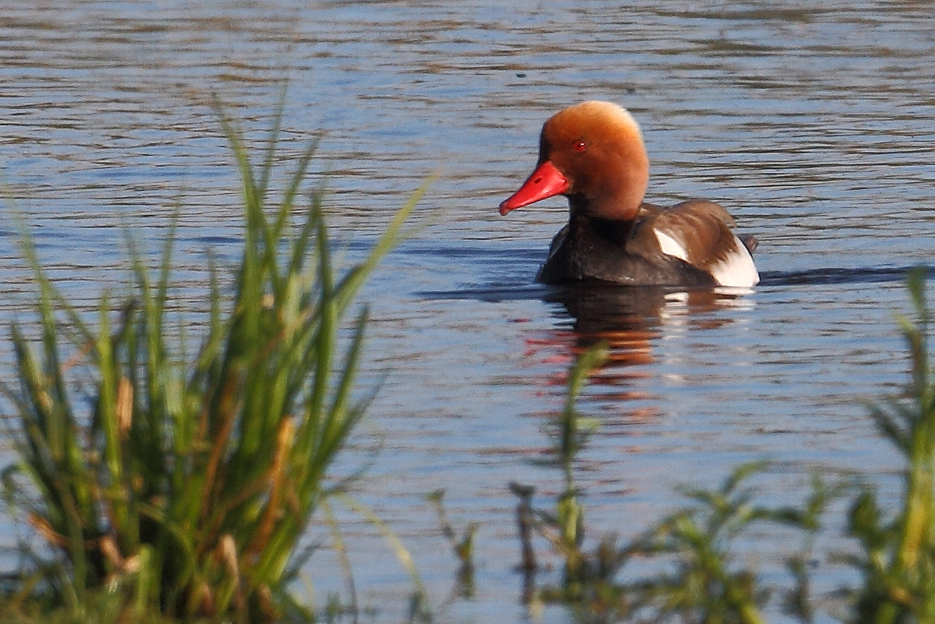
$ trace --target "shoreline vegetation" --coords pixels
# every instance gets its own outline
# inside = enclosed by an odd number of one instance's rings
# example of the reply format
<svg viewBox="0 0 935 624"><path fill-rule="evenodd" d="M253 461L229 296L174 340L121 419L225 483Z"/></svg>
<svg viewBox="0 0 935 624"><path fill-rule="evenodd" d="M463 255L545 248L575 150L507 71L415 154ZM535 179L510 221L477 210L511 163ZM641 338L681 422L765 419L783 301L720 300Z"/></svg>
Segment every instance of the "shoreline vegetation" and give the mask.
<svg viewBox="0 0 935 624"><path fill-rule="evenodd" d="M252 167L240 133L217 105L217 111L241 175L244 214L243 249L231 290L222 289L218 268L210 265L209 320L194 355L186 357L185 320L169 311L175 219L167 235L159 267L146 267L130 231L126 234L134 283L132 294L115 301L105 292L92 325L77 312L47 278L27 231L20 240L38 288L35 304L39 341L30 341L15 321L11 329L18 384L0 386L14 413L2 419L20 461L2 473L10 517L26 519L36 538L21 544L21 568L3 579L4 607L43 619L47 611L59 614L63 621L122 621L145 618L241 622L310 621L314 617L289 589L312 550L301 542L308 524L347 484L329 482L329 469L366 411L367 397L356 399L355 377L368 317L367 309L353 310L354 297L382 257L405 236L404 226L422 191L398 211L363 261L339 275L332 265L330 238L321 209L321 192L312 191L307 208L298 205L317 141L310 142L276 205L268 198L281 112L277 117L260 167ZM351 325L350 340L339 340L340 330ZM177 324L182 337L167 338Z"/></svg>
<svg viewBox="0 0 935 624"><path fill-rule="evenodd" d="M168 310L172 289L173 220L158 267L147 267L129 231L127 235L134 292L124 296L102 295L93 323L74 309L47 277L25 226L21 245L36 282L35 328L25 332L14 321L10 333L16 358L16 383L0 385L9 410L1 421L19 459L2 472L7 512L27 524L31 537L19 546L20 567L0 577L0 612L8 623L357 621L367 615L352 594L315 611L294 588L296 575L313 554L301 540L310 521L329 523L331 499L345 496L346 481L333 482L328 471L368 407L354 381L364 341L368 309L353 310L355 297L382 257L406 236L405 225L425 187L398 211L365 259L342 274L334 270L320 192L310 192L308 206L298 206L316 143L311 141L276 204L268 198L281 112L277 117L260 167L253 168L239 132L218 104L217 111L243 181L244 247L230 292L222 286L217 267L210 267L208 324L193 354L187 356L183 317ZM810 492L799 505L775 506L752 483L768 462L740 466L715 490L684 489L690 504L656 522L626 544L588 527L586 509L575 479L576 458L599 423L576 412L576 397L607 354L601 344L583 354L571 370L565 408L545 429L553 450L545 465L561 473L560 495L542 506L531 487L514 482L520 566L517 584L533 622L547 605L565 608L573 622L665 622L761 624L776 610L805 624L828 617L855 624L935 623L935 389L927 350L931 314L925 296L925 271L916 270L906 280L915 316L898 320L908 348L912 372L904 394L867 407L881 434L904 457L903 489L893 510L882 507L876 489L860 478L813 477ZM827 515L846 508L845 534L856 547L837 557L860 581L834 593L835 610L829 613L827 596L814 595L811 563L816 535L828 528ZM771 588L735 551L752 526L767 522L798 534L801 548L785 562L790 584ZM428 495L460 566L457 595L468 597L474 592L474 522L459 533L446 516L441 490ZM385 532L414 581L409 621L446 621L444 610L433 612L404 546ZM538 581L542 544L562 569L547 583ZM339 529L332 524L336 544L343 544Z"/></svg>

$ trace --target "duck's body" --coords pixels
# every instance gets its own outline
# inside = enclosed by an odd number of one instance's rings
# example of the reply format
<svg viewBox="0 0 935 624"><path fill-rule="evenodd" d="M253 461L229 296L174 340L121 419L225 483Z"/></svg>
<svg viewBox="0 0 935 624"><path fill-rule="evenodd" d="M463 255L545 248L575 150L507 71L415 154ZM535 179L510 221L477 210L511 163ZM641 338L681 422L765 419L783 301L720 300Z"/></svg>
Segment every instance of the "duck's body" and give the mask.
<svg viewBox="0 0 935 624"><path fill-rule="evenodd" d="M648 182L648 159L637 124L624 109L606 102L585 102L556 113L543 127L538 167L522 187L499 207L503 216L512 210L558 194L569 196L570 222L554 237L547 261L540 270L536 280L546 283L595 280L627 285L704 286L752 287L760 280L751 256L756 239L741 240L732 232L734 221L724 208L712 202L692 199L666 209L642 201Z"/></svg>
<svg viewBox="0 0 935 624"><path fill-rule="evenodd" d="M668 209L644 203L636 217L629 221L613 221L574 213L568 223L553 239L548 259L537 275L537 281L551 284L572 281L596 280L636 286L647 285L674 286L751 286L759 281L748 246L755 247L755 240L741 241L731 230L733 219L720 205L702 200L689 200Z"/></svg>

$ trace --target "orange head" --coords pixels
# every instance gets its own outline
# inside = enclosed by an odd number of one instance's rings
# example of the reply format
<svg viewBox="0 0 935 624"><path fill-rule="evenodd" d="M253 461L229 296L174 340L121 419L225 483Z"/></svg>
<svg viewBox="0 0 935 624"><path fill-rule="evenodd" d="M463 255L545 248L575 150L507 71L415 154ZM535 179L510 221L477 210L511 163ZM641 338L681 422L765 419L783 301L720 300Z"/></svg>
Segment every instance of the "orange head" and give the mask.
<svg viewBox="0 0 935 624"><path fill-rule="evenodd" d="M500 205L501 214L562 193L569 198L571 211L611 220L631 220L637 215L648 185L649 163L639 127L627 110L609 102L587 101L562 110L544 124L540 139L540 154L536 169L518 191Z"/></svg>

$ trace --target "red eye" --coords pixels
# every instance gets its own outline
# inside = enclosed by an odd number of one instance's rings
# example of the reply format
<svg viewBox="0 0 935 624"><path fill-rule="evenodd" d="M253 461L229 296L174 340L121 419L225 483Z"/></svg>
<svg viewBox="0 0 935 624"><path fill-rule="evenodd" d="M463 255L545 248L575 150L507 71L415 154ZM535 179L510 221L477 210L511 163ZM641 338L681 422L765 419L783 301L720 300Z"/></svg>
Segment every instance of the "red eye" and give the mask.
<svg viewBox="0 0 935 624"><path fill-rule="evenodd" d="M583 152L585 151L587 147L586 143L582 140L579 140L575 142L573 147L574 151L579 152Z"/></svg>

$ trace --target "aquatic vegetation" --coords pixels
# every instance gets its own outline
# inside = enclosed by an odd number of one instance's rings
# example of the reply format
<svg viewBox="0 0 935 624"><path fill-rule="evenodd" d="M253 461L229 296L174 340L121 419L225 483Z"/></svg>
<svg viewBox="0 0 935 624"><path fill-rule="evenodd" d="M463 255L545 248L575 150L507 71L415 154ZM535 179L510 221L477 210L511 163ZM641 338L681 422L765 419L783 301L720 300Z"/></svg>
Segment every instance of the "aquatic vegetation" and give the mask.
<svg viewBox="0 0 935 624"><path fill-rule="evenodd" d="M880 405L871 406L870 412L881 433L895 445L906 461L903 476L904 483L901 505L892 515L879 503L875 487L866 484L853 503L849 518L849 531L860 541L862 552L849 560L862 572L864 583L854 593L854 622L881 624L900 622L935 622L935 381L932 377L928 352L928 336L931 314L925 295L926 270L920 267L909 275L908 288L915 310L916 319L901 318L900 322L909 350L911 365L911 380L904 397L891 399Z"/></svg>
<svg viewBox="0 0 935 624"><path fill-rule="evenodd" d="M760 502L770 496L750 483L751 477L770 467L768 461L740 466L716 490L683 489L691 503L652 525L629 543L620 545L612 534L604 537L590 550L585 547L583 505L573 483L574 455L582 448L574 402L583 381L600 360L599 348L584 354L572 372L567 404L551 433L553 454L562 469L565 490L556 499L554 510L533 507L533 489L511 483L511 488L520 499L517 509L525 581L524 598L533 608L541 602L566 606L581 622L630 621L760 624L768 621L764 613L771 596L782 595L784 612L801 622L812 622L825 603L813 594L809 566L816 535L826 527L824 521L833 501L848 500L848 536L857 540L857 552L837 553L836 557L858 570L863 582L835 593L847 599L843 620L858 624L935 623L935 385L929 364L928 335L931 314L925 298L925 269L911 272L907 284L917 318L899 320L910 351L911 380L904 394L868 408L882 435L896 446L905 460L904 487L892 512L879 503L876 488L858 475L831 483L813 476L810 494L799 505L775 507ZM756 523L772 523L800 534L801 548L785 561L792 580L792 589L769 586L736 555L735 544L749 538L749 528ZM533 534L541 535L565 564L559 583L536 587L537 558L533 546ZM632 572L649 568L659 571L649 574Z"/></svg>
<svg viewBox="0 0 935 624"><path fill-rule="evenodd" d="M474 539L479 525L475 522L471 522L459 533L449 519L444 507L444 490L437 490L426 495L426 500L435 508L442 533L451 545L452 551L460 563L460 567L458 571L455 594L464 598L473 598L475 589Z"/></svg>
<svg viewBox="0 0 935 624"><path fill-rule="evenodd" d="M270 206L269 193L280 114L271 134L263 163L254 170L239 132L217 107L243 181L244 245L230 294L222 287L218 269L212 265L206 330L193 357L186 354L185 320L171 313L173 222L157 269L147 267L130 233L133 294L117 300L104 293L92 324L65 299L45 273L29 236L23 231L23 247L37 286L38 344L15 322L11 328L19 384L1 387L15 414L4 419L20 460L3 473L7 501L15 517L26 518L37 539L22 545L23 568L5 589L6 603L43 604L79 622L113 612L115 620L156 621L158 615L224 621L252 622L309 618L308 608L290 594L290 583L311 553L300 541L313 515L341 486L328 486L329 469L363 415L368 399L358 400L353 393L368 311L352 312L353 299L378 262L404 236L403 227L418 198L418 193L396 214L364 260L340 275L334 267L319 193L312 193L308 207L297 205L317 142L309 143L277 204ZM354 316L349 340L338 340L350 314ZM175 321L183 337L169 338Z"/></svg>

